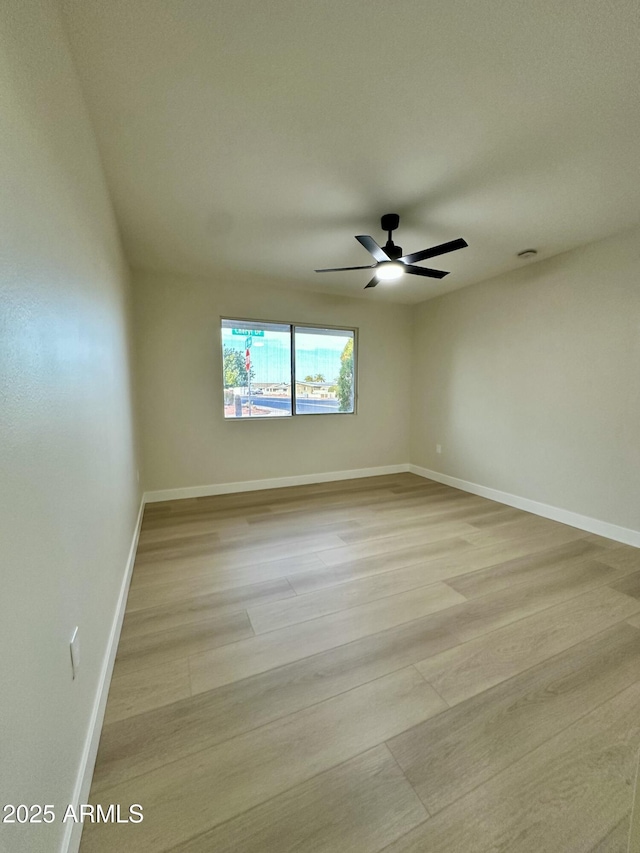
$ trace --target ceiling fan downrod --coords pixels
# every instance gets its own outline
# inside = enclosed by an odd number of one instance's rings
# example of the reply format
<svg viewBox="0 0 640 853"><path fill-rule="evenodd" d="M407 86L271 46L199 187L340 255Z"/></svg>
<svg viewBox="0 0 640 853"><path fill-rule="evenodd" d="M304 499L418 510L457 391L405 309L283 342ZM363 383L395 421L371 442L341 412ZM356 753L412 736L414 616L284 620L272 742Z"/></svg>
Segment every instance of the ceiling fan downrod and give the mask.
<svg viewBox="0 0 640 853"><path fill-rule="evenodd" d="M402 248L394 244L392 236L392 232L398 228L399 224L399 214L390 213L388 214L384 214L381 218L381 226L383 231L387 231L388 235L388 240L384 247L385 252L391 260L396 260L402 256Z"/></svg>

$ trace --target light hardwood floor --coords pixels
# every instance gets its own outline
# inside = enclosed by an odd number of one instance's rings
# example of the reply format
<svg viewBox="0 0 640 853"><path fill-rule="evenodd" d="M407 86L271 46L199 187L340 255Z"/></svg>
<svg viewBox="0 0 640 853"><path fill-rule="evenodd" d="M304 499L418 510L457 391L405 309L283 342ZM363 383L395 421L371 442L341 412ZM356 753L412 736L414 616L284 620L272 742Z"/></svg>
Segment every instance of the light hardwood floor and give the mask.
<svg viewBox="0 0 640 853"><path fill-rule="evenodd" d="M407 473L384 477L153 504L146 509L91 792L92 803L142 804L145 818L141 824L85 824L81 852L298 853L606 853L625 853L640 737L640 551Z"/></svg>

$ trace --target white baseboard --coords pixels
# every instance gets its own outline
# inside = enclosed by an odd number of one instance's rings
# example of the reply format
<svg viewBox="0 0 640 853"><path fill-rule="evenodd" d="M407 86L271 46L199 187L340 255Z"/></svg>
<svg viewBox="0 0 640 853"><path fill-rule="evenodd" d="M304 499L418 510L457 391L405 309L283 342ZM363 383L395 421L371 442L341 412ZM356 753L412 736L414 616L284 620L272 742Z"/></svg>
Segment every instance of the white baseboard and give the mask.
<svg viewBox="0 0 640 853"><path fill-rule="evenodd" d="M141 501L115 612L109 637L81 760L76 784L71 802L77 809L78 803L87 803L89 794L103 722L111 678L124 615L143 516L145 502L143 494ZM61 848L61 853L77 853L80 845L83 823L67 822Z"/></svg>
<svg viewBox="0 0 640 853"><path fill-rule="evenodd" d="M407 467L410 472L429 479L541 516L635 547L640 547L640 531L623 527L557 507L515 495L410 464Z"/></svg>
<svg viewBox="0 0 640 853"><path fill-rule="evenodd" d="M393 465L302 475L196 486L145 492L143 499L144 504L179 499L212 496L240 492L279 488L408 472L511 506L635 547L640 547L640 531L624 527L540 502L467 481L408 463L402 463Z"/></svg>
<svg viewBox="0 0 640 853"><path fill-rule="evenodd" d="M178 499L210 496L249 491L271 489L333 481L362 478L408 472L410 467L407 463L393 465L284 477L197 486L145 492L144 499L146 503L151 503Z"/></svg>

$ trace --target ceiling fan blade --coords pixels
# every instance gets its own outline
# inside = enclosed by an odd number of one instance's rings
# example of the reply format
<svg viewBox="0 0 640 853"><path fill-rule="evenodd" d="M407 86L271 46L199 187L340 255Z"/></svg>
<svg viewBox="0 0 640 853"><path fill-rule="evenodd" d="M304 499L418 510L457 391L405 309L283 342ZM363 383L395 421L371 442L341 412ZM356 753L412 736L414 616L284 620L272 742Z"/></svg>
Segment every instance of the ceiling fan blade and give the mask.
<svg viewBox="0 0 640 853"><path fill-rule="evenodd" d="M464 239L460 238L437 246L404 256L400 260L405 263L410 264L464 248L468 246L467 242Z"/></svg>
<svg viewBox="0 0 640 853"><path fill-rule="evenodd" d="M365 235L359 235L354 238L359 241L370 253L378 262L383 261L387 261L390 259L386 252L381 248L371 236Z"/></svg>
<svg viewBox="0 0 640 853"><path fill-rule="evenodd" d="M365 287L364 289L376 287L379 282L379 281L376 276L374 276Z"/></svg>
<svg viewBox="0 0 640 853"><path fill-rule="evenodd" d="M372 265L358 266L342 268L336 268L320 269L314 271L316 272L326 272L345 271L352 270L369 269L374 268L377 264L370 264Z"/></svg>
<svg viewBox="0 0 640 853"><path fill-rule="evenodd" d="M439 279L443 278L449 274L449 272L409 265L406 265L405 270L408 274L411 274L428 277Z"/></svg>

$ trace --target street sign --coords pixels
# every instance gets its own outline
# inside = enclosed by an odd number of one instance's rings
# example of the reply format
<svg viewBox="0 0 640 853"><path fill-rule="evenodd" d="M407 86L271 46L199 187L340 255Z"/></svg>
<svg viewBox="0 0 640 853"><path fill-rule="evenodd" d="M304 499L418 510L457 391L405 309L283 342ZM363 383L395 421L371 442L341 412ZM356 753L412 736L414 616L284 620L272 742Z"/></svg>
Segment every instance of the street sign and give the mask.
<svg viewBox="0 0 640 853"><path fill-rule="evenodd" d="M264 337L264 330L252 329L253 330L239 329L235 329L235 328L231 330L233 335L248 337Z"/></svg>

